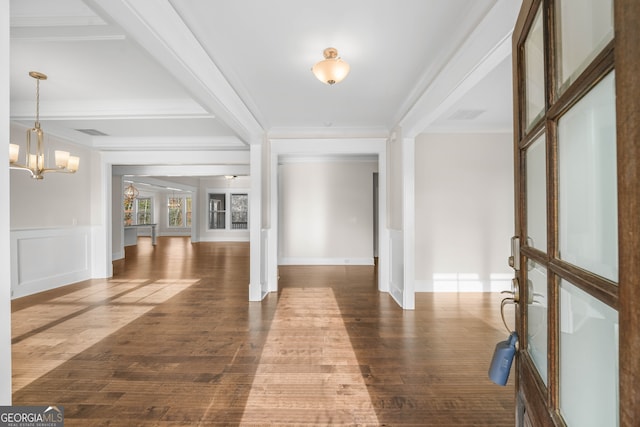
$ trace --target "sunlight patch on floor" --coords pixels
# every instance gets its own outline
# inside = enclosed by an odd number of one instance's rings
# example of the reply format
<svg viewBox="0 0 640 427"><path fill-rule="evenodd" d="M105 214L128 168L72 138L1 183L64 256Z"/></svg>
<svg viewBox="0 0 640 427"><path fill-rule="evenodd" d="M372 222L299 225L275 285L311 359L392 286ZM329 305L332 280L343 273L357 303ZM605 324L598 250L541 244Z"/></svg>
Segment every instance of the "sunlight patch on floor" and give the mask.
<svg viewBox="0 0 640 427"><path fill-rule="evenodd" d="M91 286L62 296L45 303L32 306L12 313L12 335L15 342L12 346L12 388L14 393L141 316L197 282L197 280L156 281L145 285L146 280L133 280L124 282L111 281Z"/></svg>
<svg viewBox="0 0 640 427"><path fill-rule="evenodd" d="M340 424L358 425L379 423L362 375L361 371L332 288L287 288L282 291L246 404L242 420L242 424L291 424L310 423L323 425Z"/></svg>

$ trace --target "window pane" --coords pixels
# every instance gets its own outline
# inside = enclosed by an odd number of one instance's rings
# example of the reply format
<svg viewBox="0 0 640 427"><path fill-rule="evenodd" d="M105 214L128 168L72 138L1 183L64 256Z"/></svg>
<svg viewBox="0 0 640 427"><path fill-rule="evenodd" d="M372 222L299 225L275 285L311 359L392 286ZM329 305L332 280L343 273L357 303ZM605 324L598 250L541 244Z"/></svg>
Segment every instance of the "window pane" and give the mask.
<svg viewBox="0 0 640 427"><path fill-rule="evenodd" d="M546 203L547 197L546 182L546 144L544 135L536 140L526 151L526 199L527 206L526 210L527 220L527 244L543 252L547 252L547 207Z"/></svg>
<svg viewBox="0 0 640 427"><path fill-rule="evenodd" d="M186 221L185 225L189 228L192 224L192 198L188 196L185 200L185 205Z"/></svg>
<svg viewBox="0 0 640 427"><path fill-rule="evenodd" d="M226 194L209 194L209 229L225 229L226 216L225 206Z"/></svg>
<svg viewBox="0 0 640 427"><path fill-rule="evenodd" d="M137 224L152 224L151 213L151 198L136 198L137 210Z"/></svg>
<svg viewBox="0 0 640 427"><path fill-rule="evenodd" d="M182 227L184 223L183 224L182 205L182 198L178 197L170 197L168 203L169 227Z"/></svg>
<svg viewBox="0 0 640 427"><path fill-rule="evenodd" d="M617 180L616 165L615 93L613 71L606 77L560 119L558 127L559 164L559 245L561 258L577 266L614 281L618 280Z"/></svg>
<svg viewBox="0 0 640 427"><path fill-rule="evenodd" d="M562 281L560 291L560 363L559 367L560 385L560 411L567 425L585 427L619 426L619 402L618 389L619 378L618 357L618 312L566 281Z"/></svg>
<svg viewBox="0 0 640 427"><path fill-rule="evenodd" d="M542 15L542 9L540 8L535 17L531 28L524 44L525 68L525 93L526 101L525 105L526 121L526 128L528 129L543 115L545 106L544 69L544 53Z"/></svg>
<svg viewBox="0 0 640 427"><path fill-rule="evenodd" d="M545 385L547 384L547 325L548 321L547 314L548 310L547 287L547 273L546 268L532 261L527 262L528 267L527 276L530 289L534 296L529 300L527 307L528 312L527 321L527 349Z"/></svg>
<svg viewBox="0 0 640 427"><path fill-rule="evenodd" d="M248 194L231 194L231 208L232 229L248 229Z"/></svg>
<svg viewBox="0 0 640 427"><path fill-rule="evenodd" d="M556 0L556 7L558 67L558 83L560 92L564 91L613 38L613 0Z"/></svg>

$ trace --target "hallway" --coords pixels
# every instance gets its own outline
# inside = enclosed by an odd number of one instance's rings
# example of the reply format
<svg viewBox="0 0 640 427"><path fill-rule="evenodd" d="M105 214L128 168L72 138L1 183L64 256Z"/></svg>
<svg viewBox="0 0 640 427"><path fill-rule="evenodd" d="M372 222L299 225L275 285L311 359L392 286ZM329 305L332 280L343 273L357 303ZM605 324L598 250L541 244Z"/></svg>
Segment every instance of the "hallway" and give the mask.
<svg viewBox="0 0 640 427"><path fill-rule="evenodd" d="M500 297L494 294L416 294L416 311L402 311L388 295L377 292L374 268L366 266L280 266L280 291L261 302L248 302L249 246L243 243L191 243L187 237L163 237L154 248L148 238L139 238L137 246L127 248L126 260L112 279L90 281L12 301L13 405L58 405L64 407L66 426L331 425L514 426L513 378L507 387L496 386L487 379L487 370L495 342L507 338L499 316Z"/></svg>

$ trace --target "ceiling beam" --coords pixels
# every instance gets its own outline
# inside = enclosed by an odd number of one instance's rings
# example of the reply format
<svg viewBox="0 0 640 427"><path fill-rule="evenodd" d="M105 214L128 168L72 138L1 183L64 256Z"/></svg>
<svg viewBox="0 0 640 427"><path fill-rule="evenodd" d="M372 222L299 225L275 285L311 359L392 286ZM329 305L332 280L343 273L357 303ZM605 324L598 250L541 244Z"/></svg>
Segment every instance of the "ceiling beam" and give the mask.
<svg viewBox="0 0 640 427"><path fill-rule="evenodd" d="M520 6L520 2L512 0L499 0L469 36L458 50L426 88L419 98L399 121L404 136L411 138L427 130L429 126L445 113L468 92L480 82L502 62L511 55L511 36Z"/></svg>
<svg viewBox="0 0 640 427"><path fill-rule="evenodd" d="M111 0L107 2L95 0L86 0L87 4L106 21L113 21L123 28L124 32L143 47L160 64L164 67L208 110L235 132L241 140L247 144L254 143L261 143L264 131L251 112L237 94L199 42L177 13L168 0Z"/></svg>

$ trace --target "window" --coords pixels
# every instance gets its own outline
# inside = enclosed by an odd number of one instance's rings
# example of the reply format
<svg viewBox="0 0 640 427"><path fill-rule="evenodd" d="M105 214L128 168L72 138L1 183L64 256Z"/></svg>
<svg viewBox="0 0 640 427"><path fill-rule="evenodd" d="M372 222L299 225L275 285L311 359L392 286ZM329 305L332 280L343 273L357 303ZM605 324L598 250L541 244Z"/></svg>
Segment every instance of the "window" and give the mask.
<svg viewBox="0 0 640 427"><path fill-rule="evenodd" d="M248 229L248 193L231 193L221 192L219 193L209 193L208 200L208 216L209 220L208 225L210 230L244 230ZM228 210L231 215L226 215Z"/></svg>
<svg viewBox="0 0 640 427"><path fill-rule="evenodd" d="M190 195L173 195L168 198L168 226L171 227L184 228L191 227L191 213L192 199Z"/></svg>
<svg viewBox="0 0 640 427"><path fill-rule="evenodd" d="M144 197L132 199L125 198L123 203L124 205L124 222L126 226L138 224L149 224L153 223L152 207L153 205L151 197Z"/></svg>

